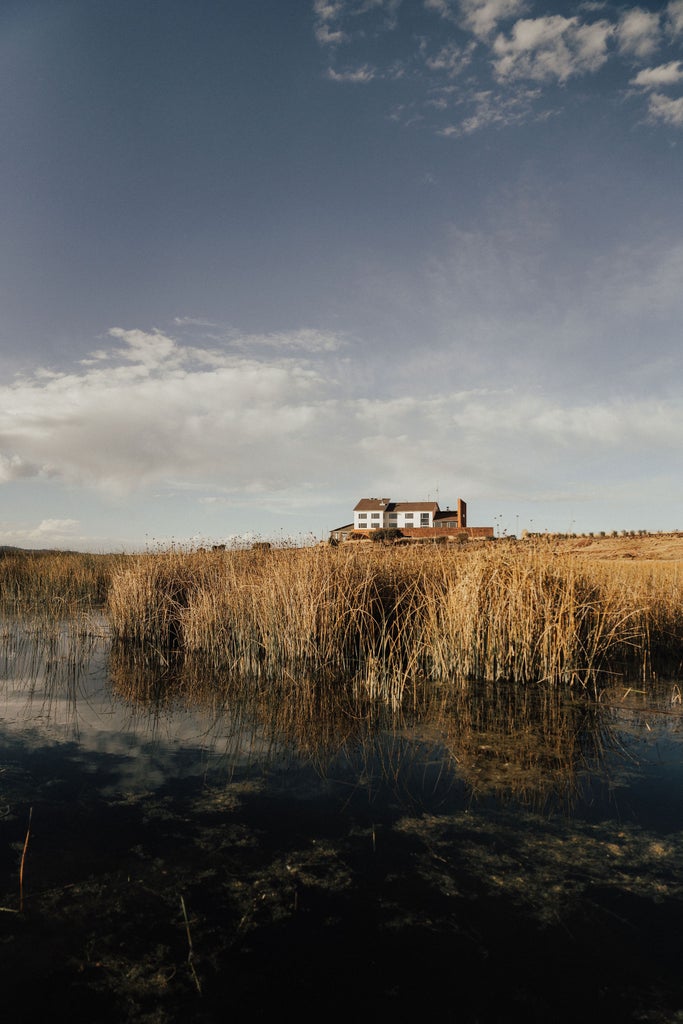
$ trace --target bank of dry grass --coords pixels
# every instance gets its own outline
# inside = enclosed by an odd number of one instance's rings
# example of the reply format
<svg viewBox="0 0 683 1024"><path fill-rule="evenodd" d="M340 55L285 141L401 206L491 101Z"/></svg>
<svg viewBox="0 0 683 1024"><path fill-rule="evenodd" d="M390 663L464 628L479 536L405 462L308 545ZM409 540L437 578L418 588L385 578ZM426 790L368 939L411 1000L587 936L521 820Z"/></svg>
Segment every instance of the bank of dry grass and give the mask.
<svg viewBox="0 0 683 1024"><path fill-rule="evenodd" d="M113 572L126 562L126 555L96 554L54 551L33 551L17 549L0 549L0 611L12 614L43 614L54 618L67 617L79 611L88 611L105 605Z"/></svg>
<svg viewBox="0 0 683 1024"><path fill-rule="evenodd" d="M213 668L277 677L284 672L353 676L368 693L397 698L413 679L546 680L565 683L596 684L610 672L648 676L659 663L680 667L683 638L683 577L677 564L593 563L550 546L496 543L462 548L353 546L289 550L207 552L169 551L135 557L113 572L109 596L110 619L117 640L162 655L172 650L202 655Z"/></svg>

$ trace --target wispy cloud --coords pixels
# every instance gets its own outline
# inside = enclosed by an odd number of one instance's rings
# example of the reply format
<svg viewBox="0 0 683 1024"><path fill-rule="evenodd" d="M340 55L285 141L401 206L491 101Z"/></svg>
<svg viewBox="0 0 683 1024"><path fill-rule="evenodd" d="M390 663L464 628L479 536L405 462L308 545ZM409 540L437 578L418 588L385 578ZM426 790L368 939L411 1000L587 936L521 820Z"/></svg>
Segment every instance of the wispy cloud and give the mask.
<svg viewBox="0 0 683 1024"><path fill-rule="evenodd" d="M443 72L449 77L454 77L462 72L471 62L473 51L473 46L462 47L454 43L448 43L432 53L425 53L425 64L430 71Z"/></svg>
<svg viewBox="0 0 683 1024"><path fill-rule="evenodd" d="M643 69L631 80L631 84L645 88L656 88L676 84L683 79L683 71L681 67L681 61L677 60L652 68L647 68Z"/></svg>
<svg viewBox="0 0 683 1024"><path fill-rule="evenodd" d="M463 116L459 120L440 129L438 133L446 137L470 134L488 127L505 127L526 122L533 117L533 108L540 95L539 89L519 88L507 93L498 90L488 90L468 95L461 103L471 108L471 113ZM551 116L551 112L545 111L540 116L546 117Z"/></svg>
<svg viewBox="0 0 683 1024"><path fill-rule="evenodd" d="M327 331L305 328L298 330L275 332L264 334L244 334L236 336L233 341L233 347L247 352L257 349L268 349L274 353L298 352L314 354L334 352L345 346L345 341L340 335Z"/></svg>
<svg viewBox="0 0 683 1024"><path fill-rule="evenodd" d="M668 26L672 34L676 36L683 34L683 0L673 0L667 6L666 11Z"/></svg>
<svg viewBox="0 0 683 1024"><path fill-rule="evenodd" d="M365 16L374 18L376 26L384 30L391 30L396 26L397 13L402 0L314 0L313 6L314 16L314 31L317 42L322 46L334 48L352 39L354 35L363 33L363 29L358 27L359 21Z"/></svg>
<svg viewBox="0 0 683 1024"><path fill-rule="evenodd" d="M530 6L529 0L461 0L460 6L461 18L461 23L480 39L485 39L493 33L501 22L514 19L527 12Z"/></svg>
<svg viewBox="0 0 683 1024"><path fill-rule="evenodd" d="M343 0L315 0L313 5L315 20L314 32L318 43L324 46L336 46L345 41L347 37L340 27L340 20L343 16L347 6Z"/></svg>
<svg viewBox="0 0 683 1024"><path fill-rule="evenodd" d="M365 84L371 82L377 75L377 70L366 65L356 68L346 68L338 71L331 67L327 68L327 77L333 81L361 84Z"/></svg>
<svg viewBox="0 0 683 1024"><path fill-rule="evenodd" d="M173 318L174 325L180 327L189 327L214 328L219 326L212 321L201 317L177 316Z"/></svg>
<svg viewBox="0 0 683 1024"><path fill-rule="evenodd" d="M660 93L655 93L650 96L649 107L649 117L651 121L664 123L676 127L683 127L683 97L675 99L670 98Z"/></svg>

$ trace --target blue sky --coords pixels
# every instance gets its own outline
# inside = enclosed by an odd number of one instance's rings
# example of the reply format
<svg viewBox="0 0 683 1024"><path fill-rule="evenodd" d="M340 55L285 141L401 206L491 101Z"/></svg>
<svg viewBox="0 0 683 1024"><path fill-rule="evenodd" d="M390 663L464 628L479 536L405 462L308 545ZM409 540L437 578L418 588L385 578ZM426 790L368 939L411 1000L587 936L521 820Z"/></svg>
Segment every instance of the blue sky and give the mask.
<svg viewBox="0 0 683 1024"><path fill-rule="evenodd" d="M681 528L683 253L683 2L566 4L505 0L6 0L0 9L0 543L112 551L168 542L220 542L247 537L320 537L346 521L360 496L467 501L472 524L548 531Z"/></svg>

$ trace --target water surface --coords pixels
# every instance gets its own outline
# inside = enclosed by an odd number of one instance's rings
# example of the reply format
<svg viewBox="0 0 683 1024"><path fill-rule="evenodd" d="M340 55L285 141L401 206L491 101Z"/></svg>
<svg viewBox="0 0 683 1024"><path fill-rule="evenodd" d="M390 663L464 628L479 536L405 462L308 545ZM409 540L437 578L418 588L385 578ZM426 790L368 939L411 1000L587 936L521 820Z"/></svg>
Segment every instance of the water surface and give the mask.
<svg viewBox="0 0 683 1024"><path fill-rule="evenodd" d="M27 1021L54 1013L88 1021L213 1021L236 1013L270 1019L274 1005L305 1020L328 1013L372 1020L385 1013L398 1020L433 1013L452 1021L682 1021L683 999L680 977L683 897L683 718L677 681L633 687L608 685L597 695L505 684L416 687L401 709L369 701L348 685L297 678L274 683L219 677L197 663L144 663L110 647L107 637L64 630L50 636L15 628L4 633L0 663L0 858L3 985L8 1006L15 997Z"/></svg>

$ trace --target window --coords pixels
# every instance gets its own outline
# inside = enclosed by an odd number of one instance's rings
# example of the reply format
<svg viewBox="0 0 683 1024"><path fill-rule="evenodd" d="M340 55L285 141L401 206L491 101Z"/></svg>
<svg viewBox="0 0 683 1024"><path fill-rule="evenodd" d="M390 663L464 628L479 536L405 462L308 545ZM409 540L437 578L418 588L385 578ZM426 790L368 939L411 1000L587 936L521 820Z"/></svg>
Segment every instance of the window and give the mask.
<svg viewBox="0 0 683 1024"><path fill-rule="evenodd" d="M420 518L420 523L421 527L429 527L429 513L421 513Z"/></svg>
<svg viewBox="0 0 683 1024"><path fill-rule="evenodd" d="M376 512L378 513L373 513L372 512L371 517L373 520L381 518L380 517L380 513Z"/></svg>
<svg viewBox="0 0 683 1024"><path fill-rule="evenodd" d="M359 513L358 516L359 520L363 519L367 519L367 514L365 513Z"/></svg>

